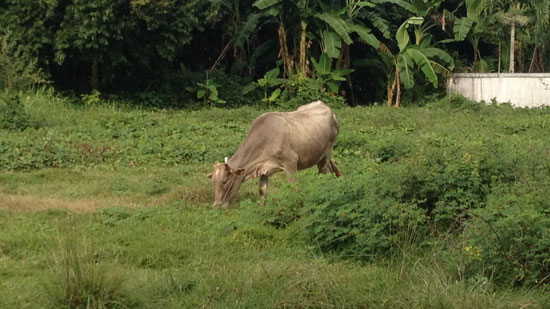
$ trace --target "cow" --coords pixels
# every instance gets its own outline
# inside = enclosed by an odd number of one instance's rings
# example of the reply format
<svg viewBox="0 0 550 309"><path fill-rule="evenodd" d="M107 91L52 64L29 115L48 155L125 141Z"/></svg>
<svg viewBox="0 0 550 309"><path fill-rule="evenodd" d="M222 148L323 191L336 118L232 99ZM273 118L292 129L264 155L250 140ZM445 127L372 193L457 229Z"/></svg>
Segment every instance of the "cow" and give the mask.
<svg viewBox="0 0 550 309"><path fill-rule="evenodd" d="M262 205L265 200L268 182L268 177L277 172L284 171L288 176L291 183L295 182L295 173L299 170L305 169L317 165L319 173L333 173L338 177L343 175L331 158L333 147L339 131L339 123L337 117L327 105L319 100L309 104L301 106L295 111L289 112L274 112L264 113L255 119L245 140L235 153L230 159L225 158L225 162L213 164L213 172L207 176L212 179L215 190L213 206L227 207L238 191L243 181L253 178L259 178L259 191Z"/></svg>

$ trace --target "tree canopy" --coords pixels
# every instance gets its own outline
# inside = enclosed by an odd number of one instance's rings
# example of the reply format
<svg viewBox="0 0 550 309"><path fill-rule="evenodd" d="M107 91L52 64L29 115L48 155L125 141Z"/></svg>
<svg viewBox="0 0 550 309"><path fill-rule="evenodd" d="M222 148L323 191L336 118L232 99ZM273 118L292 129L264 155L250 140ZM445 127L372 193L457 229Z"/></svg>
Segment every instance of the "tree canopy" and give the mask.
<svg viewBox="0 0 550 309"><path fill-rule="evenodd" d="M237 104L246 103L242 96L273 103L277 100L289 100L307 88L310 97L321 96L346 98L349 104L370 104L377 101L399 106L401 95L408 101L416 101L428 94L442 91L441 81L452 72L543 72L547 69L550 0L540 1L535 4L528 1L429 0L170 0L7 0L0 3L0 82L0 87L7 88L9 79L26 69L27 84L10 82L9 87L31 87L41 83L49 83L59 90L83 94L93 91L130 98L161 96L163 100L182 102L196 100L200 89L201 99L211 104ZM278 82L269 86L254 87L266 76Z"/></svg>

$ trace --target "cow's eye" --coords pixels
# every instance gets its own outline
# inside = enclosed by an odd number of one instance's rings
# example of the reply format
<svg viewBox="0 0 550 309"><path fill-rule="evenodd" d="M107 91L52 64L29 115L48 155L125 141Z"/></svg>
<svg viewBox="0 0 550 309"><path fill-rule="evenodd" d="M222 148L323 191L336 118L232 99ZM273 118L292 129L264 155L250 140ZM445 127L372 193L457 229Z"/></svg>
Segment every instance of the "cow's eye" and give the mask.
<svg viewBox="0 0 550 309"><path fill-rule="evenodd" d="M227 183L227 179L223 179L222 182L223 186L224 185Z"/></svg>

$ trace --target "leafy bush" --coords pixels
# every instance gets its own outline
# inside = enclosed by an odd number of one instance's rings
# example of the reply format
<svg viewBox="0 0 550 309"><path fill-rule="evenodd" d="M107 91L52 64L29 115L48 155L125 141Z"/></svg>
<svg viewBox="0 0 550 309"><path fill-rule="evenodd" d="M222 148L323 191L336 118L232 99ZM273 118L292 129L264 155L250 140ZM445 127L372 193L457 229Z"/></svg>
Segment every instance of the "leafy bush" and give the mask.
<svg viewBox="0 0 550 309"><path fill-rule="evenodd" d="M261 89L263 93L263 98L260 100L264 103L270 104L276 101L280 94L281 90L280 85L284 83L285 79L279 78L280 71L281 70L277 67L265 73L265 75L261 78L247 86L243 90L243 95L246 95L256 89ZM267 94L269 90L269 95Z"/></svg>
<svg viewBox="0 0 550 309"><path fill-rule="evenodd" d="M524 284L530 286L539 286L543 284L548 284L550 276L550 252L549 248L550 240L550 194L547 190L549 183L537 183L506 185L499 186L489 195L486 207L472 211L473 219L468 224L463 236L464 240L463 248L467 248L469 257L468 270L469 274L483 273L486 277L491 278L498 283L511 285Z"/></svg>
<svg viewBox="0 0 550 309"><path fill-rule="evenodd" d="M11 37L11 33L7 32L0 36L0 90L27 90L31 87L47 83L40 69L37 68L37 59L31 56L29 52L15 42Z"/></svg>
<svg viewBox="0 0 550 309"><path fill-rule="evenodd" d="M302 105L307 104L313 101L320 100L324 102L332 108L337 108L345 106L345 102L344 97L336 96L329 92L324 90L324 84L322 80L303 77L298 75L294 75L287 80L285 84L283 93L279 96L275 102L277 105L286 109L295 109Z"/></svg>
<svg viewBox="0 0 550 309"><path fill-rule="evenodd" d="M242 77L237 75L228 74L222 71L215 71L211 73L211 77L215 82L216 87L216 91L218 91L218 97L225 101L224 106L234 107L246 105L250 105L255 103L259 100L260 96L256 94L252 93L245 95L242 94L245 85L249 83L249 81ZM202 80L204 81L204 77Z"/></svg>
<svg viewBox="0 0 550 309"><path fill-rule="evenodd" d="M196 93L196 98L202 100L204 105L210 105L211 108L214 104L218 105L227 103L226 101L220 98L218 94L218 85L214 79L208 77L208 72L206 72L206 79L201 82L196 82L196 85L193 87L187 87L186 90Z"/></svg>
<svg viewBox="0 0 550 309"><path fill-rule="evenodd" d="M286 185L280 192L269 198L266 206L255 211L258 218L265 223L283 228L299 220L302 224L309 240L323 251L333 252L339 255L361 259L368 259L377 254L391 253L394 249L410 243L417 243L426 238L429 231L426 212L414 202L404 203L397 200L380 187L388 183L373 172L366 173L353 173L337 179L332 175L317 175L307 174L308 178L301 181L299 185Z"/></svg>
<svg viewBox="0 0 550 309"><path fill-rule="evenodd" d="M304 205L304 195L307 193L296 184L285 182L280 185L278 192L274 194L268 194L264 205L260 207L254 202L248 199L245 200L240 203L239 208L244 210L245 216L252 217L256 220L264 224L273 226L277 228L285 228L301 218Z"/></svg>
<svg viewBox="0 0 550 309"><path fill-rule="evenodd" d="M6 94L0 95L0 129L17 130L23 130L30 126L30 118L28 114L27 114L18 94L4 93Z"/></svg>
<svg viewBox="0 0 550 309"><path fill-rule="evenodd" d="M308 195L305 202L304 210L309 213L307 231L312 241L322 249L335 251L342 255L365 259L381 253L385 254L408 243L417 243L424 239L428 233L427 217L424 211L413 201L406 203L398 201L391 196L385 195L380 190L385 183L378 184L380 180L375 173L345 175L347 180L324 178L319 190Z"/></svg>
<svg viewBox="0 0 550 309"><path fill-rule="evenodd" d="M438 100L427 105L427 107L436 108L450 108L466 110L479 111L486 105L484 103L476 102L470 100L461 95L457 94L453 94L453 95L445 97L440 100Z"/></svg>

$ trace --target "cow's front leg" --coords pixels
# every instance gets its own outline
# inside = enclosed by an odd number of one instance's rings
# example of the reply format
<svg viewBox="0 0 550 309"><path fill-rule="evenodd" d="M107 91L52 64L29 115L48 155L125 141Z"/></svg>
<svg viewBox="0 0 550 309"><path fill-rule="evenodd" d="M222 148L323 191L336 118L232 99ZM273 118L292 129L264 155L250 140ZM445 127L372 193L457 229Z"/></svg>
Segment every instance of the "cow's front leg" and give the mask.
<svg viewBox="0 0 550 309"><path fill-rule="evenodd" d="M266 175L261 175L259 181L259 190L261 201L260 200L260 205L264 205L266 197L268 182L268 176Z"/></svg>
<svg viewBox="0 0 550 309"><path fill-rule="evenodd" d="M292 164L294 165L290 165L285 168L285 172L287 176L289 183L294 184L296 183L296 181L297 165Z"/></svg>

